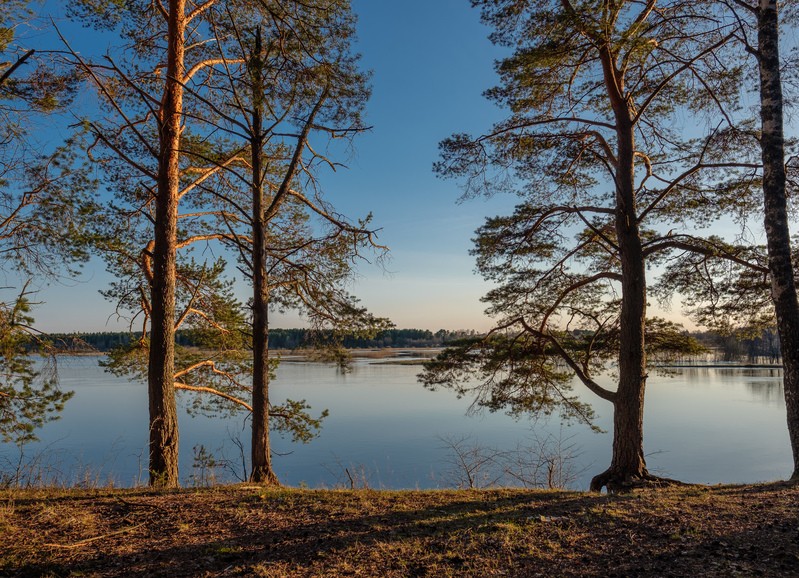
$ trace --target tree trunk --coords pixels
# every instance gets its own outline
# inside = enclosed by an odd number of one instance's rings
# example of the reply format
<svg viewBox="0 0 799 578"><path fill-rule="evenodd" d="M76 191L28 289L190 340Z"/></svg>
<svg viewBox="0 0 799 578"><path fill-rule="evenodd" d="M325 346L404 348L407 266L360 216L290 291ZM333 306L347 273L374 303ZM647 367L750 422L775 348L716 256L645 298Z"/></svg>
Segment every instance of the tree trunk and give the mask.
<svg viewBox="0 0 799 578"><path fill-rule="evenodd" d="M148 384L150 423L150 485L176 488L179 484L178 461L178 448L179 442L174 382L174 334L177 227L179 184L179 154L183 95L182 80L184 73L185 0L171 0L169 4L167 74L160 118L158 181L155 202L154 248L152 258L154 275L151 287L151 329L148 374Z"/></svg>
<svg viewBox="0 0 799 578"><path fill-rule="evenodd" d="M263 152L262 117L263 96L260 29L256 36L255 52L251 66L251 74L253 85L253 104L251 149L253 218L253 300L252 307L253 311L252 330L253 338L252 429L251 459L252 463L251 482L278 485L279 481L272 468L269 434L269 369L268 314L269 295L267 267L265 204L263 182Z"/></svg>
<svg viewBox="0 0 799 578"><path fill-rule="evenodd" d="M619 376L618 388L614 400L614 429L612 462L608 470L592 478L590 489L599 492L603 486L613 491L634 485L649 478L643 454L643 416L646 373L645 337L646 305L646 274L635 198L634 131L628 103L624 97L623 79L616 67L609 48L601 51L600 55L605 75L605 80L617 127L616 207L615 222L622 278L620 329Z"/></svg>
<svg viewBox="0 0 799 578"><path fill-rule="evenodd" d="M272 485L278 485L279 481L272 468L271 453L269 434L269 364L268 333L268 290L263 290L266 280L261 267L261 274L256 273L254 278L253 319L252 327L253 333L253 354L254 358L252 392L252 435L251 454L252 468L250 480L254 482ZM255 257L254 264L261 260Z"/></svg>
<svg viewBox="0 0 799 578"><path fill-rule="evenodd" d="M776 0L761 0L757 11L758 29L758 56L760 76L762 139L763 187L769 270L784 368L784 390L787 413L787 421L793 456L794 466L791 480L799 480L799 308L793 270L786 198L786 177L784 156L783 101L780 72L779 49L778 13Z"/></svg>

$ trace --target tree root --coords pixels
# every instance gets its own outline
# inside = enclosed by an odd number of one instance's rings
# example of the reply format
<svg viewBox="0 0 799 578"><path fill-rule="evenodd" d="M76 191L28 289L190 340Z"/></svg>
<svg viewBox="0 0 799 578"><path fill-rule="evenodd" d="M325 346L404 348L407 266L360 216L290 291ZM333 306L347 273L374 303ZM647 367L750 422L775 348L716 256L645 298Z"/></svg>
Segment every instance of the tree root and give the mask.
<svg viewBox="0 0 799 578"><path fill-rule="evenodd" d="M250 476L249 482L258 484L263 487L267 486L270 487L281 487L281 484L278 478L271 468L267 468L263 469L254 469Z"/></svg>
<svg viewBox="0 0 799 578"><path fill-rule="evenodd" d="M595 492L601 492L602 488L607 488L608 494L628 493L637 489L654 488L662 488L672 486L686 486L691 485L678 480L663 477L655 476L646 472L639 474L632 475L619 473L609 469L604 472L594 477L591 482L590 487L590 491Z"/></svg>

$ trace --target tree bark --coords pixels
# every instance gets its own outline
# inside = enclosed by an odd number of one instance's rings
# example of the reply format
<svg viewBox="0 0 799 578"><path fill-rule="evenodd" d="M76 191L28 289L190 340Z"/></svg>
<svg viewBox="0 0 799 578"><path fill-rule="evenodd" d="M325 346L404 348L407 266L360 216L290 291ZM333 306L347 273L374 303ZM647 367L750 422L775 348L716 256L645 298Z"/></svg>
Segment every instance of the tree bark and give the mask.
<svg viewBox="0 0 799 578"><path fill-rule="evenodd" d="M268 311L269 297L266 238L268 224L265 217L265 204L263 181L263 131L262 126L263 87L260 29L256 36L255 52L251 65L251 75L253 90L251 153L252 171L253 227L253 283L252 324L253 342L252 429L251 458L252 464L251 481L264 484L277 485L279 481L272 468L269 434L269 372Z"/></svg>
<svg viewBox="0 0 799 578"><path fill-rule="evenodd" d="M185 0L169 0L167 74L159 121L159 162L155 208L154 245L152 258L154 275L151 286L151 328L148 375L150 426L149 458L150 484L165 487L179 486L178 457L179 438L174 383L174 334L177 228L180 171L179 160L183 98L182 78L185 72L184 58L185 44Z"/></svg>
<svg viewBox="0 0 799 578"><path fill-rule="evenodd" d="M645 330L646 312L646 273L640 231L638 223L635 193L634 140L633 115L625 98L622 76L617 69L610 49L606 48L600 51L606 86L616 122L618 143L615 191L616 199L615 223L622 278L620 329L619 376L618 388L614 400L614 423L612 460L609 469L591 479L590 490L599 492L604 486L613 491L634 485L649 478L643 451L643 415L646 378Z"/></svg>
<svg viewBox="0 0 799 578"><path fill-rule="evenodd" d="M786 182L783 123L783 99L780 74L778 12L776 0L760 0L757 12L758 34L758 56L760 79L761 107L761 145L763 168L763 187L767 244L772 296L776 314L784 369L784 391L787 413L787 422L793 457L794 467L791 480L799 480L799 304L794 277L786 197Z"/></svg>

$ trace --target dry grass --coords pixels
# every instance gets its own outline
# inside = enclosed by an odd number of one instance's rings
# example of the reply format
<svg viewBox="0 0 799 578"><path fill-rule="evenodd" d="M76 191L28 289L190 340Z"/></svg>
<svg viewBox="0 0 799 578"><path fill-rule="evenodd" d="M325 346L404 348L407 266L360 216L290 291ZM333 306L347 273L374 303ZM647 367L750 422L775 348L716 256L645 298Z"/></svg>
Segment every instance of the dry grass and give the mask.
<svg viewBox="0 0 799 578"><path fill-rule="evenodd" d="M315 491L234 486L172 492L138 490L0 491L0 576L250 576L273 577L314 576L446 577L451 576L725 576L799 576L799 488L780 484L753 486L692 487L650 491L621 496L603 496L579 493L506 490L478 491Z"/></svg>

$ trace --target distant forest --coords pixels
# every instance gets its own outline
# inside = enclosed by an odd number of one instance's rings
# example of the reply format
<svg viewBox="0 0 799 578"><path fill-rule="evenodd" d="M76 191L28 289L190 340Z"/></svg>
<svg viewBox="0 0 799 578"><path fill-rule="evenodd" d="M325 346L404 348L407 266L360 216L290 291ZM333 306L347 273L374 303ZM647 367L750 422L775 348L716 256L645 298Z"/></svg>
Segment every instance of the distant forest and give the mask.
<svg viewBox="0 0 799 578"><path fill-rule="evenodd" d="M343 338L343 346L352 349L375 348L429 348L442 347L457 340L478 335L475 330L462 330L450 331L442 329L435 332L417 329L391 329L382 332L372 339L349 337ZM141 334L137 332L82 332L73 334L57 333L47 335L48 340L68 350L78 352L90 351L107 352L115 348L127 345L132 341L139 339ZM325 338L324 334L308 329L269 329L269 347L273 349L299 349L312 347ZM176 343L181 346L199 346L191 331L178 331L176 335Z"/></svg>
<svg viewBox="0 0 799 578"><path fill-rule="evenodd" d="M779 338L775 329L771 328L756 334L751 331L723 334L709 331L689 333L708 349L707 359L716 361L756 363L777 363L780 359ZM442 347L462 339L479 335L476 330L462 330L450 331L442 329L435 332L418 329L392 329L381 332L373 339L349 337L343 339L343 346L350 349L397 348L433 348ZM77 352L107 352L117 347L124 346L140 337L140 333L120 332L82 332L71 334L60 333L47 335L48 340L67 350ZM269 347L273 349L301 349L313 347L320 342L320 333L307 329L272 329L269 333ZM177 331L176 344L188 347L201 345L194 340L194 334L189 331Z"/></svg>
<svg viewBox="0 0 799 578"><path fill-rule="evenodd" d="M708 349L713 360L727 362L766 363L777 363L781 361L780 342L776 328L769 328L757 333L750 330L723 334L712 332L691 332L692 336Z"/></svg>

